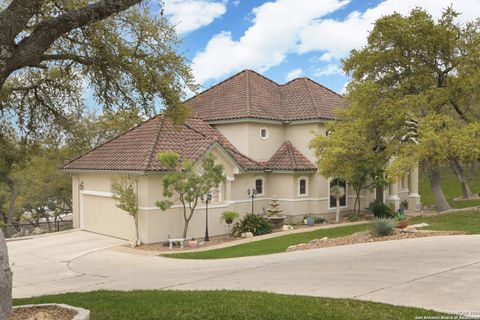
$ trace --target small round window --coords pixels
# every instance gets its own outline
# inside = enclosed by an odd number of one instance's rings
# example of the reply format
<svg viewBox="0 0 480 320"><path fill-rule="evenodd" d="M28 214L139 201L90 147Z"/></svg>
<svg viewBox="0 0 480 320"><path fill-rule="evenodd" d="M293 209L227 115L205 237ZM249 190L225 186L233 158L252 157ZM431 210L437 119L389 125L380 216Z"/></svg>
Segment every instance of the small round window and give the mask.
<svg viewBox="0 0 480 320"><path fill-rule="evenodd" d="M263 139L267 139L268 137L268 132L267 128L261 128L260 131L260 137Z"/></svg>

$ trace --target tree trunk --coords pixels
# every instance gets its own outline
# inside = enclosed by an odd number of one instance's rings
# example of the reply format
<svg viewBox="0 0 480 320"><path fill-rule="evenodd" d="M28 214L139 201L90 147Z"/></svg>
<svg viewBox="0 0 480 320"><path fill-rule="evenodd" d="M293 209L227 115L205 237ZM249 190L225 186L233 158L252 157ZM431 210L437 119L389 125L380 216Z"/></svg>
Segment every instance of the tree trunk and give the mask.
<svg viewBox="0 0 480 320"><path fill-rule="evenodd" d="M340 219L340 199L337 195L336 200L336 223L339 223Z"/></svg>
<svg viewBox="0 0 480 320"><path fill-rule="evenodd" d="M463 195L463 199L468 199L472 198L473 195L466 180L462 164L460 162L458 159L450 159L450 164L452 169L454 173L460 181Z"/></svg>
<svg viewBox="0 0 480 320"><path fill-rule="evenodd" d="M428 163L427 162L426 166L433 194L434 194L436 202L436 207L438 211L445 211L451 209L450 205L448 203L441 187L440 180L440 173L438 168L432 168L430 164Z"/></svg>
<svg viewBox="0 0 480 320"><path fill-rule="evenodd" d="M135 228L136 234L135 244L137 247L140 243L139 235L138 222L138 212L134 217Z"/></svg>
<svg viewBox="0 0 480 320"><path fill-rule="evenodd" d="M189 220L185 220L184 226L183 237L185 239L187 239L187 233L189 225Z"/></svg>
<svg viewBox="0 0 480 320"><path fill-rule="evenodd" d="M7 319L10 314L12 310L12 272L10 268L8 256L8 252L5 240L3 234L2 230L0 228L0 319Z"/></svg>

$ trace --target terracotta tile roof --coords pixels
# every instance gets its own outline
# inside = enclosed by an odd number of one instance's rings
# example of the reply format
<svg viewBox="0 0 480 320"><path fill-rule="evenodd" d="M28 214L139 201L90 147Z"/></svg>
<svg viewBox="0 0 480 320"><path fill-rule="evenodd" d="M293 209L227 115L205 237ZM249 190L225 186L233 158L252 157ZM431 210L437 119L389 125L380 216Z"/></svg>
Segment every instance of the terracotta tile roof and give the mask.
<svg viewBox="0 0 480 320"><path fill-rule="evenodd" d="M187 103L195 116L200 117L207 121L232 119L253 118L286 121L312 119L335 119L335 109L345 107L345 102L341 96L308 78L299 78L282 85L278 84L271 80L251 70L244 70L197 95L188 100Z"/></svg>
<svg viewBox="0 0 480 320"><path fill-rule="evenodd" d="M156 159L156 155L161 151L170 150L177 152L181 157L196 161L215 143L219 143L244 170L259 170L263 169L261 164L242 154L217 130L199 118L192 117L182 126L174 127L172 122L160 115L146 121L138 126L72 160L62 167L67 170L96 170L161 171L165 170Z"/></svg>
<svg viewBox="0 0 480 320"><path fill-rule="evenodd" d="M294 147L290 141L285 141L270 159L266 164L266 168L274 170L317 170L316 166L309 161L303 154Z"/></svg>

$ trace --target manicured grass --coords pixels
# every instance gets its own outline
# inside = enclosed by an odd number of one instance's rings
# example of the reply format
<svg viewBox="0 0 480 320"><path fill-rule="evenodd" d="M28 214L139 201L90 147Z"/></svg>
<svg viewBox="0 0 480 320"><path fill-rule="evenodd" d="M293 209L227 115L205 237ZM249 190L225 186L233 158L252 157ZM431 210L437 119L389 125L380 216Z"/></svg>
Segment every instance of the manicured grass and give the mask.
<svg viewBox="0 0 480 320"><path fill-rule="evenodd" d="M259 292L235 291L132 291L128 292L108 291L98 291L86 293L70 293L59 295L14 300L14 305L44 303L64 303L91 310L91 320L115 320L194 319L220 319L224 320L237 319L327 319L415 319L415 316L438 316L442 314L436 312L422 309L394 306L385 304L352 300L283 295Z"/></svg>
<svg viewBox="0 0 480 320"><path fill-rule="evenodd" d="M417 217L409 219L411 224L424 222L429 224L430 226L425 229L431 230L444 231L462 231L468 234L480 234L480 211L476 210L468 211L454 212L446 214L442 214L437 216L425 217Z"/></svg>
<svg viewBox="0 0 480 320"><path fill-rule="evenodd" d="M275 253L285 252L289 246L307 242L314 239L319 239L325 237L332 238L344 236L368 229L368 224L362 224L360 225L355 225L340 227L293 234L242 244L230 247L197 252L168 254L163 255L163 257L189 259L218 259L269 254Z"/></svg>
<svg viewBox="0 0 480 320"><path fill-rule="evenodd" d="M453 201L454 198L462 196L461 186L457 177L455 176L450 167L444 167L441 171L441 185L448 202L452 208L466 208L480 205L480 200ZM419 180L419 192L421 196L421 203L434 207L435 205L435 199L432 193L428 177L421 169ZM476 193L480 192L480 169L474 174L472 174L469 168L465 167L464 170L472 192Z"/></svg>

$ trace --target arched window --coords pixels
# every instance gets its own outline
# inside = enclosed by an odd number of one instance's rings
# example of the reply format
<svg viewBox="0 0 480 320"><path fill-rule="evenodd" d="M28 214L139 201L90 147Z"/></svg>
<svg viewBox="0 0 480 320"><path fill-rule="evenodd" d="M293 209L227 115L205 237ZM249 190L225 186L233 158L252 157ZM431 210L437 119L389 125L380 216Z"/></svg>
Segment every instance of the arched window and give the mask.
<svg viewBox="0 0 480 320"><path fill-rule="evenodd" d="M306 177L300 177L297 179L298 183L298 196L307 196L308 194L308 178Z"/></svg>
<svg viewBox="0 0 480 320"><path fill-rule="evenodd" d="M268 138L268 129L264 127L260 129L260 135L261 139L265 140L266 139Z"/></svg>
<svg viewBox="0 0 480 320"><path fill-rule="evenodd" d="M264 195L265 191L265 179L262 177L256 177L254 182L254 186L257 192L257 195L260 196Z"/></svg>

